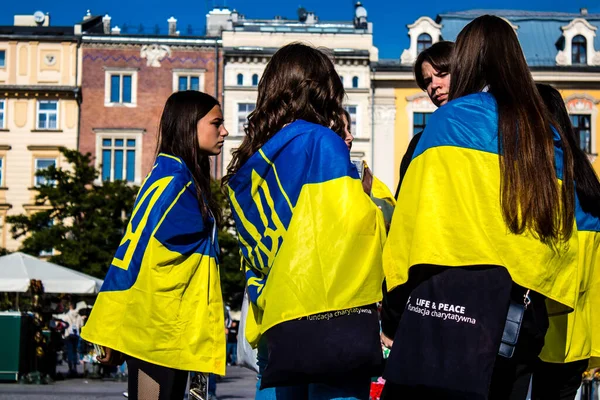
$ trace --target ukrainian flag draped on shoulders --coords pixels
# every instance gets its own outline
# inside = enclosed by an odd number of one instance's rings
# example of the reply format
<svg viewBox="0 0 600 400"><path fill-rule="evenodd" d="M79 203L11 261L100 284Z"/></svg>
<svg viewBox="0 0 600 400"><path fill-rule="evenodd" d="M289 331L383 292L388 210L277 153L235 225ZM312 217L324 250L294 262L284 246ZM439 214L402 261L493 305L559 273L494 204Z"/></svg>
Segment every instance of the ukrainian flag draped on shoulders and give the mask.
<svg viewBox="0 0 600 400"><path fill-rule="evenodd" d="M224 313L217 258L219 250L213 218L204 221L197 199L191 173L181 159L161 153L138 193L127 230L117 250L87 323L82 331L82 337L87 341L112 348L130 356L158 365L183 370L225 374L225 354Z"/></svg>
<svg viewBox="0 0 600 400"><path fill-rule="evenodd" d="M577 231L573 234L568 244L557 251L539 241L529 232L518 235L511 233L504 222L500 200L500 171L498 151L498 114L496 101L491 93L476 93L452 101L438 109L431 117L416 149L402 184L383 256L388 290L407 282L411 266L428 264L452 267L463 267L475 265L496 265L505 267L515 283L544 295L563 313L574 307L577 284ZM562 158L556 153L557 170L562 168Z"/></svg>
<svg viewBox="0 0 600 400"><path fill-rule="evenodd" d="M299 120L288 125L276 134L242 166L229 182L229 195L244 263L249 296L254 306L249 309L247 337L251 343L256 344L260 335L279 323L314 314L372 304L380 300L383 276L381 254L385 238L385 229L382 213L364 192L356 169L350 160L348 149L342 139L329 129L319 125Z"/></svg>
<svg viewBox="0 0 600 400"><path fill-rule="evenodd" d="M574 311L570 314L554 316L549 319L549 328L545 338L545 345L539 357L544 361L555 363L567 363L591 358L590 367L600 367L600 219L584 211L576 198L576 220L578 232L579 247L576 304Z"/></svg>

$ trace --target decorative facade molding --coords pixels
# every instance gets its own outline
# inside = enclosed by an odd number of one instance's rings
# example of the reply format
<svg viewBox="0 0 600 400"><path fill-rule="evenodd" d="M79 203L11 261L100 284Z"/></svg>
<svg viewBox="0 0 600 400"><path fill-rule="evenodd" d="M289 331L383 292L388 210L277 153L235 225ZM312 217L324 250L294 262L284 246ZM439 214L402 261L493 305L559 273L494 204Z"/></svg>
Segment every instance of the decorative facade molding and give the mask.
<svg viewBox="0 0 600 400"><path fill-rule="evenodd" d="M395 119L396 112L396 108L394 104L388 105L374 105L374 122L377 126L377 124L383 124L394 123Z"/></svg>
<svg viewBox="0 0 600 400"><path fill-rule="evenodd" d="M438 109L432 102L426 92L422 92L414 95L409 96L405 97L409 104L408 109L411 114L414 112L433 112ZM412 122L412 115L409 116L409 118ZM411 126L411 132L412 130L412 124Z"/></svg>
<svg viewBox="0 0 600 400"><path fill-rule="evenodd" d="M150 45L145 45L141 47L140 53L140 57L147 59L147 66L155 67L159 68L161 66L160 62L168 56L171 57L171 50L169 46L156 44Z"/></svg>
<svg viewBox="0 0 600 400"><path fill-rule="evenodd" d="M430 17L423 16L418 19L412 24L407 26L409 29L410 45L409 49L404 50L401 56L401 64L410 65L414 63L418 55L417 52L417 47L418 37L422 34L428 34L431 38L433 44L439 41L441 37L441 31L442 25L435 23Z"/></svg>
<svg viewBox="0 0 600 400"><path fill-rule="evenodd" d="M564 65L562 66L572 65L572 44L573 38L579 35L583 36L586 40L586 65L594 66L595 65L600 65L600 51L596 51L594 47L594 39L596 35L597 27L593 26L586 20L582 18L575 18L567 25L562 27L564 42L564 50L559 50L555 59L557 65Z"/></svg>

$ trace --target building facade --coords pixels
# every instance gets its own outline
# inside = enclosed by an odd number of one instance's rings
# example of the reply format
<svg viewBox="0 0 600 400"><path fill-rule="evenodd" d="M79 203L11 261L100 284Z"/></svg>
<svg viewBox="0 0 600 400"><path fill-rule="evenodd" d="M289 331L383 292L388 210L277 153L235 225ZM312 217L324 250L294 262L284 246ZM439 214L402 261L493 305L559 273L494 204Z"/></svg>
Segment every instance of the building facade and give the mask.
<svg viewBox="0 0 600 400"><path fill-rule="evenodd" d="M423 130L431 113L436 109L426 94L417 87L412 70L413 65L419 52L440 40L454 41L463 27L476 17L485 14L494 14L507 20L514 28L535 81L550 84L557 88L563 96L582 149L586 152L596 171L600 175L600 161L597 156L600 149L598 122L598 115L600 100L600 39L596 35L600 22L600 14L589 14L583 8L579 14L566 13L499 10L477 10L440 14L434 20L426 16L417 19L414 23L407 26L411 46L403 51L399 60L382 60L374 66L374 81L376 87L393 88L396 108L395 131L392 141L388 142L386 147L393 149L394 183L398 183L398 167L412 136Z"/></svg>
<svg viewBox="0 0 600 400"><path fill-rule="evenodd" d="M124 180L139 185L150 170L156 154L158 127L164 104L172 93L182 90L199 90L220 98L219 88L222 84L222 58L219 39L191 36L180 36L174 18L168 19L169 35L123 34L118 26L111 27L111 18L105 15L94 28L82 34L81 62L82 66L82 86L81 125L79 135L79 151L92 153L102 181ZM220 170L215 163L214 170Z"/></svg>
<svg viewBox="0 0 600 400"><path fill-rule="evenodd" d="M81 75L77 60L80 51L76 32L81 26L59 27L50 26L49 16L39 12L34 15L15 16L14 25L0 27L0 246L12 251L17 250L20 244L10 236L10 228L5 221L6 216L27 213L35 213L44 207L35 204L36 186L45 182L43 178L35 177L35 172L53 165L60 167L64 162L59 152L59 147L77 148Z"/></svg>
<svg viewBox="0 0 600 400"><path fill-rule="evenodd" d="M364 159L372 166L377 143L374 137L376 125L373 120L379 105L371 84L371 65L378 60L378 50L373 44L372 23L368 22L366 10L358 2L354 9L356 19L347 21L320 21L317 15L302 8L298 10L298 19L290 20L279 17L271 19L250 19L234 10L222 9L212 10L207 16L207 35L221 35L224 54L224 76L223 105L225 117L225 124L230 133L223 150L223 173L231 160L232 152L239 146L245 135L244 128L248 114L255 109L257 94L257 85L270 58L280 47L293 42L301 42L328 49L346 89L345 107L351 115L351 130L355 138L351 156L357 159ZM386 100L393 105L393 91L391 97ZM392 105L391 112L396 112Z"/></svg>

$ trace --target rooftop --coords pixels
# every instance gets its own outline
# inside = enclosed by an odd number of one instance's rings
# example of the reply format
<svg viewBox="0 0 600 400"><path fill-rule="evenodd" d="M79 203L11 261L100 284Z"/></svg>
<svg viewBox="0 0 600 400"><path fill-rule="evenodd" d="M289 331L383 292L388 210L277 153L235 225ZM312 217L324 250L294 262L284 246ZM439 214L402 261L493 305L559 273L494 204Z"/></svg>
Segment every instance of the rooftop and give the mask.
<svg viewBox="0 0 600 400"><path fill-rule="evenodd" d="M575 18L596 19L600 19L600 14L569 13L563 12L551 12L535 11L513 10L491 9L474 9L472 10L458 11L439 14L438 18L457 18L472 19L482 15L489 14L516 20L525 19L536 19L540 20L547 19L555 19L569 21Z"/></svg>

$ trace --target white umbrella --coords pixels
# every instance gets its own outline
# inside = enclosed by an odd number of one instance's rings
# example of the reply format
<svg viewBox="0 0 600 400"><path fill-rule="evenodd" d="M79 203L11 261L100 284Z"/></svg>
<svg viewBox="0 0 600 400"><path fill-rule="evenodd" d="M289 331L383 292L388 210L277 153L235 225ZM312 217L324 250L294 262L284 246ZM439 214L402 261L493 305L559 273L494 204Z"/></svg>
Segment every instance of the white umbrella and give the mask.
<svg viewBox="0 0 600 400"><path fill-rule="evenodd" d="M18 252L0 257L0 292L26 292L29 287L30 279L40 280L43 285L45 293L97 294L103 282L104 281L74 270L41 260L32 256L23 253Z"/></svg>

